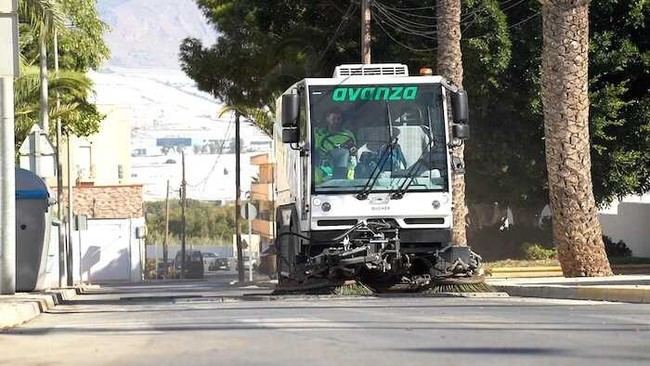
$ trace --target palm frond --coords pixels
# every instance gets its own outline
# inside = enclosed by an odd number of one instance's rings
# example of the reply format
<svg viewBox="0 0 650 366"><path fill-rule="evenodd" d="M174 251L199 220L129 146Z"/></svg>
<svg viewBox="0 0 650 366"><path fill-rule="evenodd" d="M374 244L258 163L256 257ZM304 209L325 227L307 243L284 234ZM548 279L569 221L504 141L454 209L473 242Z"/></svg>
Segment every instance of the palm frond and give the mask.
<svg viewBox="0 0 650 366"><path fill-rule="evenodd" d="M272 134L272 127L274 122L273 111L267 106L260 108L241 105L229 105L221 108L218 114L219 118L229 113L239 112L242 117L249 119L258 127L270 137Z"/></svg>
<svg viewBox="0 0 650 366"><path fill-rule="evenodd" d="M63 30L65 22L65 17L59 2L55 0L19 0L19 16L22 21L22 23L27 24L38 34L47 34L53 32L54 29Z"/></svg>

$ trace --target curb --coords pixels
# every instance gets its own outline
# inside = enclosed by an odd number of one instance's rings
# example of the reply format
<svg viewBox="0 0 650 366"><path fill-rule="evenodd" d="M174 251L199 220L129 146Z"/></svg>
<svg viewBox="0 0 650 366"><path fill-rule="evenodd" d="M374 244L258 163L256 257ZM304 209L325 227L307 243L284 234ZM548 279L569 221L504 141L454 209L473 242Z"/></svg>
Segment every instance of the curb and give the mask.
<svg viewBox="0 0 650 366"><path fill-rule="evenodd" d="M638 303L650 303L650 286L620 286L604 285L582 286L571 286L549 285L545 286L527 285L493 285L497 290L505 292L512 296L527 297L552 298L559 299L585 300L604 301Z"/></svg>
<svg viewBox="0 0 650 366"><path fill-rule="evenodd" d="M562 277L563 275L560 266L538 266L534 267L497 267L489 269L490 274L490 278L500 279L505 278L518 278L541 277ZM646 264L625 264L621 265L611 265L612 269L615 275L648 274L650 274L650 265Z"/></svg>
<svg viewBox="0 0 650 366"><path fill-rule="evenodd" d="M38 316L42 313L48 311L70 299L74 298L77 294L77 288L69 288L67 289L53 290L40 293L18 293L14 295L0 296L0 330L8 329L27 322Z"/></svg>

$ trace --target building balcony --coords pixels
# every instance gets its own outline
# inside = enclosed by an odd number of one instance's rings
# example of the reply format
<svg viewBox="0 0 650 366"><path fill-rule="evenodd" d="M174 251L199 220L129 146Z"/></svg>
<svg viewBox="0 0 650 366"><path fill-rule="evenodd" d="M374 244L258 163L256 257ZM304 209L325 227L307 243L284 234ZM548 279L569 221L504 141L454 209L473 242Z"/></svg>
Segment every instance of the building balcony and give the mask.
<svg viewBox="0 0 650 366"><path fill-rule="evenodd" d="M253 221L252 219L252 224L251 228L253 233L269 238L273 238L273 226L274 226L273 222L258 219L254 219Z"/></svg>
<svg viewBox="0 0 650 366"><path fill-rule="evenodd" d="M251 199L258 201L271 201L273 196L273 185L270 183L251 183Z"/></svg>

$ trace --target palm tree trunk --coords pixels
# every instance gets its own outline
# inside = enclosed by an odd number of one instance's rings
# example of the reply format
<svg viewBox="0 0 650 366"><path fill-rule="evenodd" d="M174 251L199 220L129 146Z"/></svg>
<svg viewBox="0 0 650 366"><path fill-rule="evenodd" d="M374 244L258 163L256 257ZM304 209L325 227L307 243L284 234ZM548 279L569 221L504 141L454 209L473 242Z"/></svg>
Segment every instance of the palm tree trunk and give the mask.
<svg viewBox="0 0 650 366"><path fill-rule="evenodd" d="M586 276L603 276L612 274L605 251L592 188L589 131L588 126L589 107L588 90L588 10L589 0L541 0L543 19L542 88L542 99L544 111L546 155L554 242L558 249L558 255L564 274L569 277Z"/></svg>
<svg viewBox="0 0 650 366"><path fill-rule="evenodd" d="M445 77L458 87L462 89L463 78L462 55L460 42L461 38L460 18L461 14L461 0L437 0L437 73ZM452 242L456 245L467 246L466 232L467 219L467 207L465 201L465 183L463 174L454 174L453 179L453 223ZM464 145L454 149L454 155L464 161Z"/></svg>
<svg viewBox="0 0 650 366"><path fill-rule="evenodd" d="M40 55L39 53L40 69L40 116L39 120L41 129L46 133L49 133L49 112L48 97L49 93L48 82L47 53L46 33L47 25L47 20L45 20L45 25L41 27L41 31L39 37Z"/></svg>

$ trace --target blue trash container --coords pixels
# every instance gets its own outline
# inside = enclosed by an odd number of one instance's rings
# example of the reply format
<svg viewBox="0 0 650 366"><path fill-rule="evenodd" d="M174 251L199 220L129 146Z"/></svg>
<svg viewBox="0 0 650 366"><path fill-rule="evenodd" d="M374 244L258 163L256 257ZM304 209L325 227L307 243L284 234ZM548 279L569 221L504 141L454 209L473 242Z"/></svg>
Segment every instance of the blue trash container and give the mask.
<svg viewBox="0 0 650 366"><path fill-rule="evenodd" d="M16 169L16 290L23 292L39 291L46 288L46 263L48 255L51 225L50 208L50 195L47 186L43 180L32 172L24 169Z"/></svg>

